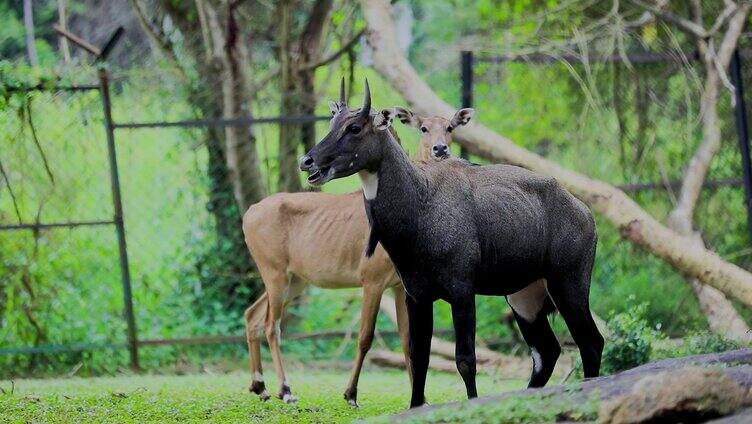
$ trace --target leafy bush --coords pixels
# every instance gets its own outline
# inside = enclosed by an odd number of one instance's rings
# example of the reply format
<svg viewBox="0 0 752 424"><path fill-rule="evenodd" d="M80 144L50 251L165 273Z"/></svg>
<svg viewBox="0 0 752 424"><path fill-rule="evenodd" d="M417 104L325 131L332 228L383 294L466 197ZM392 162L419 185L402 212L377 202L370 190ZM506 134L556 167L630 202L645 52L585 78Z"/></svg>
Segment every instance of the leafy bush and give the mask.
<svg viewBox="0 0 752 424"><path fill-rule="evenodd" d="M654 355L657 358L669 358L703 354L718 353L741 348L743 344L733 340L728 339L720 334L714 333L707 331L692 333L684 338L680 344L662 349Z"/></svg>
<svg viewBox="0 0 752 424"><path fill-rule="evenodd" d="M709 332L702 332L691 336L685 339L684 344L686 348L684 355L706 354L711 353L717 353L740 348L741 344L735 341L726 338L720 334Z"/></svg>
<svg viewBox="0 0 752 424"><path fill-rule="evenodd" d="M648 303L642 303L633 307L629 311L611 315L608 325L611 335L605 346L602 361L602 369L604 373L609 374L636 367L650 360L652 349L652 343L661 336L660 332L656 329L651 328L645 318Z"/></svg>

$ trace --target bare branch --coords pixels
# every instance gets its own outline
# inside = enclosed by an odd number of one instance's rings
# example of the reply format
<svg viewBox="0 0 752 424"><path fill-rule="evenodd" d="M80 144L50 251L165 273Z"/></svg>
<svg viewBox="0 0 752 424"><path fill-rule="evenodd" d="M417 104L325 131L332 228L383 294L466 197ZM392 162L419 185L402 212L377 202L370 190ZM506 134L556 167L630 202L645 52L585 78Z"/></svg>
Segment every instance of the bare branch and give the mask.
<svg viewBox="0 0 752 424"><path fill-rule="evenodd" d="M268 83L279 75L281 71L281 67L277 67L260 78L258 82L252 82L253 90L257 92L262 90Z"/></svg>
<svg viewBox="0 0 752 424"><path fill-rule="evenodd" d="M146 16L146 14L139 0L129 0L137 16L139 22L142 28L155 47L157 47L172 64L178 72L182 79L187 79L187 74L180 63L174 51L172 43L167 36L161 30L155 29Z"/></svg>
<svg viewBox="0 0 752 424"><path fill-rule="evenodd" d="M680 29L696 37L704 39L709 37L710 35L701 25L679 16L669 11L663 10L662 8L646 3L641 0L628 0L632 3L646 10L663 19L676 25Z"/></svg>
<svg viewBox="0 0 752 424"><path fill-rule="evenodd" d="M6 183L6 187L8 188L14 208L19 224L23 222L20 211L15 194L14 192L9 178L2 163L2 160L0 160L0 174L4 179Z"/></svg>
<svg viewBox="0 0 752 424"><path fill-rule="evenodd" d="M51 170L45 153L41 145L37 135L36 129L33 123L31 107L31 98L27 98L25 102L26 119L29 126L31 132L32 138L39 153L43 162L44 167L48 177L53 185L54 186L55 182L54 177Z"/></svg>
<svg viewBox="0 0 752 424"><path fill-rule="evenodd" d="M305 71L315 69L319 67L327 65L334 61L347 51L350 50L365 32L365 28L357 33L345 44L338 50L327 57L315 63L309 64L305 64L300 70Z"/></svg>
<svg viewBox="0 0 752 424"><path fill-rule="evenodd" d="M720 30L720 29L733 14L737 10L738 6L732 3L731 5L727 4L726 8L719 15L713 25L709 31L710 34L713 34Z"/></svg>
<svg viewBox="0 0 752 424"><path fill-rule="evenodd" d="M728 67L734 50L737 48L739 38L744 28L748 16L752 7L751 3L745 3L738 7L733 15L728 22L728 28L725 33L717 53L720 62L724 69Z"/></svg>

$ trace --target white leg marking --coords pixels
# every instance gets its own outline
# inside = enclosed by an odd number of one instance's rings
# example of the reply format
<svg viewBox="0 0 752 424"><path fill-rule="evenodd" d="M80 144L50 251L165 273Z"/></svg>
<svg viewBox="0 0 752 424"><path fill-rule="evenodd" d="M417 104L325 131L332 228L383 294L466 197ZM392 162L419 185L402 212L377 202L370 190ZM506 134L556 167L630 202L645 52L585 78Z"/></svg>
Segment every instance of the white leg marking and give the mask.
<svg viewBox="0 0 752 424"><path fill-rule="evenodd" d="M253 373L253 380L256 381L260 382L264 382L263 374L257 371Z"/></svg>
<svg viewBox="0 0 752 424"><path fill-rule="evenodd" d="M362 184L365 197L367 200L371 200L375 199L377 194L378 188L378 175L376 174L365 171L362 171L357 174L360 176Z"/></svg>
<svg viewBox="0 0 752 424"><path fill-rule="evenodd" d="M534 348L532 348L532 355L534 371L535 373L539 373L542 369L543 367L543 363L542 358L539 352Z"/></svg>

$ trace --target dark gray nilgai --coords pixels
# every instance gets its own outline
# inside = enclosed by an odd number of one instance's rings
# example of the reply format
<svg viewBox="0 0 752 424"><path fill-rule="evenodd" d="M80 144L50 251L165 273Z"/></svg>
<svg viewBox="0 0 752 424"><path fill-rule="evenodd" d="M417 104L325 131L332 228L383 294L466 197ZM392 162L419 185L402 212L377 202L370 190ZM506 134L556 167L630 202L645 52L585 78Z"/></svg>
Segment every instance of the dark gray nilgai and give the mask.
<svg viewBox="0 0 752 424"><path fill-rule="evenodd" d="M393 261L406 289L413 377L411 407L422 406L432 333L432 303L440 298L450 303L456 335L456 362L470 398L477 396L475 381L475 294L507 296L525 340L532 349L533 367L529 387L541 387L548 382L561 349L545 315L555 307L563 317L581 354L585 378L598 376L604 342L590 313L589 290L597 238L593 216L585 205L561 187L554 178L539 175L519 167L507 165L476 166L457 158L424 165L412 163L388 130L395 114L394 108L372 113L367 81L363 108L351 111L344 108L333 118L329 134L299 161L301 170L309 172L308 181L314 185L358 173L362 180L366 206L374 238L380 241Z"/></svg>

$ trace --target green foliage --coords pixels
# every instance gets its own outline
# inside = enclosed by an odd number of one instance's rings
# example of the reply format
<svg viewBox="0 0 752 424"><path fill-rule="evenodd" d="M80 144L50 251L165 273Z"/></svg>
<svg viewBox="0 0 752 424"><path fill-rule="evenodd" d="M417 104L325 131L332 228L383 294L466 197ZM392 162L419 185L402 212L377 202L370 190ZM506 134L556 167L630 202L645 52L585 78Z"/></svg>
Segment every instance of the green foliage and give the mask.
<svg viewBox="0 0 752 424"><path fill-rule="evenodd" d="M602 363L602 372L607 375L635 367L648 362L651 356L652 344L662 336L657 329L651 328L644 317L648 304L643 303L632 307L630 311L615 314L608 320L608 328L611 334L607 341L603 352Z"/></svg>
<svg viewBox="0 0 752 424"><path fill-rule="evenodd" d="M684 341L685 348L681 355L682 356L702 354L718 353L741 348L743 345L740 343L726 338L721 334L709 332L702 332L686 337Z"/></svg>
<svg viewBox="0 0 752 424"><path fill-rule="evenodd" d="M656 350L654 358L670 358L704 354L718 353L745 347L744 343L728 339L720 334L707 331L702 331L689 334L682 339L679 344L666 346Z"/></svg>

